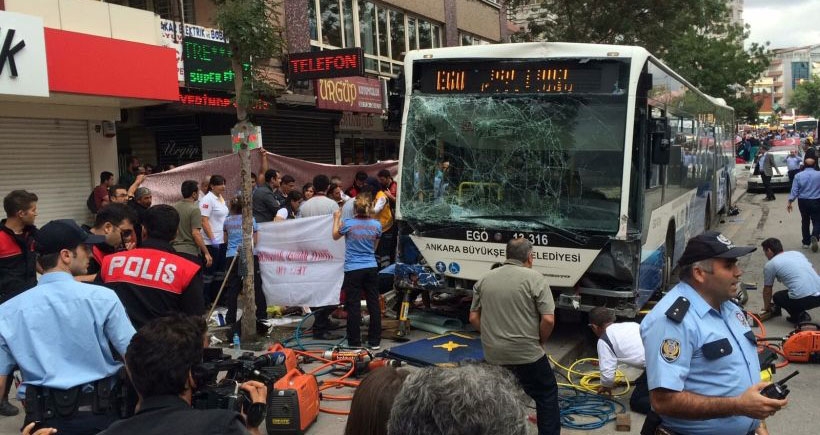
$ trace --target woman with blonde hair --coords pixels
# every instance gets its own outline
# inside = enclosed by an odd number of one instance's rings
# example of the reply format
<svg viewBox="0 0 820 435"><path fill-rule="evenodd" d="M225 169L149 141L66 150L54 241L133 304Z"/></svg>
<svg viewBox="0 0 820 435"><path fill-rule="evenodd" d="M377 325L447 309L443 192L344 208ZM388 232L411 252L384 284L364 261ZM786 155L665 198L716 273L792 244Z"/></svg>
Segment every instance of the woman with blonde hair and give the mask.
<svg viewBox="0 0 820 435"><path fill-rule="evenodd" d="M379 301L377 270L375 255L382 227L379 221L370 217L372 202L370 195L362 193L356 196L354 204L355 217L342 220L340 210L335 211L332 235L335 241L345 236L344 286L345 292L345 308L347 312L347 339L349 347L358 347L362 345L360 333L361 315L361 298L363 292L370 317L368 332L368 347L372 350L380 350L381 330L381 315Z"/></svg>

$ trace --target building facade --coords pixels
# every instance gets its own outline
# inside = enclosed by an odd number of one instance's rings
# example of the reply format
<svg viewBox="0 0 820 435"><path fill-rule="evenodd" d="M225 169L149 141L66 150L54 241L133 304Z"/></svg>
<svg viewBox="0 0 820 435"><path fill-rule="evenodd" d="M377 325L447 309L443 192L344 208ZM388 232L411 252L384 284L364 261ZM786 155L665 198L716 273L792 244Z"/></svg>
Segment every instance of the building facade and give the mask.
<svg viewBox="0 0 820 435"><path fill-rule="evenodd" d="M729 11L730 17L730 22L735 25L744 26L743 14L744 4L744 0L727 0L727 7Z"/></svg>
<svg viewBox="0 0 820 435"><path fill-rule="evenodd" d="M10 43L11 51L3 55L0 67L0 158L0 192L3 196L13 189L26 189L39 195L39 225L56 218L72 218L84 223L91 217L84 203L102 171L118 172L116 124L124 110L176 101L175 53L160 44L158 33L153 31L160 19L154 13L88 0L54 0L50 1L0 0L0 37Z"/></svg>
<svg viewBox="0 0 820 435"><path fill-rule="evenodd" d="M783 108L789 107L789 99L794 88L801 82L816 77L820 77L820 44L807 46L772 49L771 53L770 66L762 75L761 79L770 79L773 105L778 105Z"/></svg>
<svg viewBox="0 0 820 435"><path fill-rule="evenodd" d="M501 6L493 0L284 0L279 11L288 53L329 52L340 49L361 48L364 61L364 77L345 77L298 81L288 79L283 70L284 63L276 63L272 73L281 92L275 100L261 101L250 120L261 127L263 145L270 151L287 156L325 163L347 164L368 163L398 157L399 131L385 130L387 82L402 71L404 54L409 50L460 45L498 43L506 34L506 17L501 12ZM233 92L213 83L194 83L182 71L179 77L179 100L171 104L128 111L126 119L119 123L119 159L124 162L131 154L154 166L175 165L230 153L229 131L236 119L230 100ZM178 0L107 0L112 3L153 12L162 19L166 45L178 48L178 55L186 59L179 64L180 71L191 66L181 45L225 43L211 36L218 33L213 20L215 8L211 0L183 0L181 12Z"/></svg>

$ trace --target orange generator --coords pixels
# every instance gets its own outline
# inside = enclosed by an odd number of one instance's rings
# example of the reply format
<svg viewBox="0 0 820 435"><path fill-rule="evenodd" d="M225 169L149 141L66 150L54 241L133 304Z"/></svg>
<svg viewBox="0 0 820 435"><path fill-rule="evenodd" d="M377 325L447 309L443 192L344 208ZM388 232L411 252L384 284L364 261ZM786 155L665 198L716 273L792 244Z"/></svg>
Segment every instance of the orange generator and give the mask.
<svg viewBox="0 0 820 435"><path fill-rule="evenodd" d="M790 334L782 343L783 353L788 361L805 363L808 362L816 363L820 362L820 330L802 330L800 328Z"/></svg>
<svg viewBox="0 0 820 435"><path fill-rule="evenodd" d="M304 435L308 427L314 423L318 417L320 400L318 384L315 375L302 373L299 369L295 368L288 371L286 375L275 382L273 388L268 395L268 407L266 420L267 434L272 435Z"/></svg>

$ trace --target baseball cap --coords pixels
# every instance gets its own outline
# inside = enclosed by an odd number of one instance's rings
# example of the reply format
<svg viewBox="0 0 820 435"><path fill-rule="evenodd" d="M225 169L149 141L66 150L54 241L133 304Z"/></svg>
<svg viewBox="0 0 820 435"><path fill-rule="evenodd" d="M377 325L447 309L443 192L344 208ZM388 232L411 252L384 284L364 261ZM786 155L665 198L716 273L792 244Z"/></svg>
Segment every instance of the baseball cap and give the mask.
<svg viewBox="0 0 820 435"><path fill-rule="evenodd" d="M749 254L757 249L753 246L736 246L726 237L717 231L707 231L702 234L694 237L689 240L683 253L678 263L680 265L688 265L703 260L714 258L737 258Z"/></svg>
<svg viewBox="0 0 820 435"><path fill-rule="evenodd" d="M134 199L138 200L144 196L148 196L152 194L149 188L145 187L139 187L135 192Z"/></svg>
<svg viewBox="0 0 820 435"><path fill-rule="evenodd" d="M101 235L94 235L85 231L74 221L70 219L60 219L51 221L37 231L34 239L35 243L35 251L42 255L57 253L64 249L72 250L81 244L102 244L106 242L105 237Z"/></svg>

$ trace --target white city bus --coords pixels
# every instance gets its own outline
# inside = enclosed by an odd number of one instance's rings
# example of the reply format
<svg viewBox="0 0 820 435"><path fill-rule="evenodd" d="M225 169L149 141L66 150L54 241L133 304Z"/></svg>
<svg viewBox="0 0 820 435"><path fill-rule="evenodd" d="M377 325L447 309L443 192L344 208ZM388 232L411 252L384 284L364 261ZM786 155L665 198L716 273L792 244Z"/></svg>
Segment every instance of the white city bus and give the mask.
<svg viewBox="0 0 820 435"><path fill-rule="evenodd" d="M797 132L807 134L816 134L818 126L818 120L814 118L808 117L796 119L794 123L794 128Z"/></svg>
<svg viewBox="0 0 820 435"><path fill-rule="evenodd" d="M734 187L733 110L720 100L705 95L640 47L563 43L522 43L433 49L408 52L405 58L397 218L399 230L399 262L420 264L441 277L443 291L467 291L495 262L504 261L506 241L514 237L525 237L534 243L534 268L547 276L560 308L587 310L605 304L622 316L633 317L653 294L669 284L673 266L681 255L687 239L709 228L720 210L728 208Z"/></svg>

